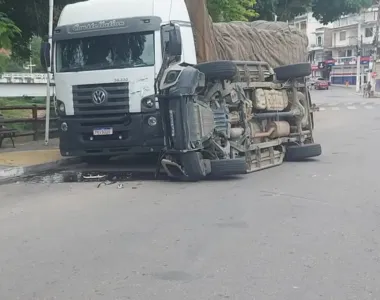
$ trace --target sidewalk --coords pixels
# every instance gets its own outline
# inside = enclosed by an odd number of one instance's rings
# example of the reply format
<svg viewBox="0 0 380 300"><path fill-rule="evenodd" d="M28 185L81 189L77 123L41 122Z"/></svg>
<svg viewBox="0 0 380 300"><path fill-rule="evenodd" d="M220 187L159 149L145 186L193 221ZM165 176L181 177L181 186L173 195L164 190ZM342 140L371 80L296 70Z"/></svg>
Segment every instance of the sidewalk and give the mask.
<svg viewBox="0 0 380 300"><path fill-rule="evenodd" d="M331 87L339 87L349 89L355 89L356 91L356 86L354 85L349 85L349 86L338 84L331 84Z"/></svg>
<svg viewBox="0 0 380 300"><path fill-rule="evenodd" d="M16 148L14 148L8 143L4 143L3 147L0 150L0 181L10 179L24 175L28 175L53 169L63 165L78 162L78 158L65 158L61 157L58 147L59 143L58 139L53 139L49 141L49 145L46 146L43 141L32 142L16 143Z"/></svg>
<svg viewBox="0 0 380 300"><path fill-rule="evenodd" d="M343 88L347 90L356 94L356 95L360 95L363 96L363 91L361 90L360 92L356 92L356 86L354 85L345 86L345 85L332 84L331 87L336 87ZM380 98L380 92L375 92L373 96L369 99L372 99ZM369 98L362 98L364 99L368 99Z"/></svg>

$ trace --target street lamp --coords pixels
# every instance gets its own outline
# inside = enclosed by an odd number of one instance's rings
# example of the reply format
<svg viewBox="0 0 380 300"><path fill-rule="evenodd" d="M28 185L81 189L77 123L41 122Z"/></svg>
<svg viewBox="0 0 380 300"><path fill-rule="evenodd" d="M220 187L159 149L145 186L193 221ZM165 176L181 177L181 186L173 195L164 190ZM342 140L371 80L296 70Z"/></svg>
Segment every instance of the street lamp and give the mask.
<svg viewBox="0 0 380 300"><path fill-rule="evenodd" d="M46 102L46 106L45 127L45 145L49 144L50 122L50 115L51 93L50 84L51 66L51 62L50 65L47 69L47 87ZM49 0L49 15L48 36L48 41L50 45L50 58L52 58L52 46L53 24L53 16L54 0Z"/></svg>

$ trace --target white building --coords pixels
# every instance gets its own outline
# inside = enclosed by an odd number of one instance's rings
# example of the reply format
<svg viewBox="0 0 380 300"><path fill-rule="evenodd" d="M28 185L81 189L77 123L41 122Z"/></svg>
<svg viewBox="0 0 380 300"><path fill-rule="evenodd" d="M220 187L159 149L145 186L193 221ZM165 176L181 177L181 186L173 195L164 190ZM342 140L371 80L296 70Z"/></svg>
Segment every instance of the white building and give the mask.
<svg viewBox="0 0 380 300"><path fill-rule="evenodd" d="M325 26L318 21L312 16L312 12L310 12L305 14L295 17L293 23L294 26L305 33L306 33L307 36L309 40L309 50L319 44L320 46L323 42L323 38L319 35L316 34L317 29L320 29L321 27L330 28L332 27L332 23Z"/></svg>
<svg viewBox="0 0 380 300"><path fill-rule="evenodd" d="M377 15L377 7L372 7L358 14L350 15L341 18L337 21L333 22L332 33L332 43L331 48L333 59L335 60L335 64L332 69L331 76L332 83L339 84L343 84L347 82L350 84L356 84L357 63L358 49L361 49L361 67L362 81L367 82L366 74L369 68L369 63L374 49L373 44Z"/></svg>
<svg viewBox="0 0 380 300"><path fill-rule="evenodd" d="M309 61L312 65L313 73L312 77L328 77L326 64L324 68L319 68L321 62L325 63L326 61L330 61L332 58L332 54L330 49L332 40L331 33L332 24L325 25L325 26L318 21L313 17L311 12L295 17L293 24L297 28L302 31L307 35L309 42L308 48L309 54Z"/></svg>

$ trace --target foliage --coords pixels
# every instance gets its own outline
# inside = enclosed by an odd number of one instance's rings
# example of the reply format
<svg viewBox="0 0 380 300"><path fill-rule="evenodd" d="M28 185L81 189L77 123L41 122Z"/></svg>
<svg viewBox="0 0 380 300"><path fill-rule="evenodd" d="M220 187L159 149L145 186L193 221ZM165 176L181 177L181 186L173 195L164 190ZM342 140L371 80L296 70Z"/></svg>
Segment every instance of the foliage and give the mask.
<svg viewBox="0 0 380 300"><path fill-rule="evenodd" d="M30 56L26 59L17 57L10 57L6 55L0 54L0 74L6 72L25 72L28 67L30 63ZM39 37L34 36L31 40L31 56L32 58L33 72L45 72L41 65L40 60L40 46L42 41L43 40Z"/></svg>
<svg viewBox="0 0 380 300"><path fill-rule="evenodd" d="M206 0L209 8L210 14L215 22L236 20L241 21L259 19L270 20L274 20L274 15L277 15L279 21L284 21L291 20L297 15L308 11L312 11L315 17L325 24L338 19L342 15L359 12L360 8L369 6L372 0ZM34 36L39 36L46 40L48 29L48 11L49 9L47 0L0 0L0 11L7 12L9 19L7 19L2 13L1 20L12 20L21 31L21 35L15 34L20 31L14 31L14 35L9 37L13 43L13 54L19 57L28 58L30 53L29 46L30 39ZM55 0L54 14L56 23L61 9L67 4L77 2L81 0ZM9 45L5 37L5 44ZM2 40L4 36L0 34Z"/></svg>
<svg viewBox="0 0 380 300"><path fill-rule="evenodd" d="M12 45L12 39L19 35L21 31L20 30L11 19L8 18L6 14L0 12L0 48L9 49L11 49Z"/></svg>
<svg viewBox="0 0 380 300"><path fill-rule="evenodd" d="M214 22L227 21L225 22L232 21L247 21L252 18L258 16L254 9L253 9L256 3L256 0L207 0L207 4L209 12Z"/></svg>
<svg viewBox="0 0 380 300"><path fill-rule="evenodd" d="M0 74L4 73L6 70L8 66L9 62L9 57L3 54L0 54Z"/></svg>
<svg viewBox="0 0 380 300"><path fill-rule="evenodd" d="M11 58L8 57L8 61L5 68L4 67L4 72L25 72L25 70L22 66L22 63L19 61L15 59Z"/></svg>
<svg viewBox="0 0 380 300"><path fill-rule="evenodd" d="M4 11L7 12L8 16L18 27L21 31L21 35L12 37L13 46L12 49L13 56L21 57L28 60L30 54L29 45L30 39L34 36L40 36L46 39L48 34L48 25L49 5L47 0L0 0L0 11ZM77 2L79 0L55 0L55 5L54 10L55 21L57 21L60 11L66 4Z"/></svg>
<svg viewBox="0 0 380 300"><path fill-rule="evenodd" d="M258 0L255 9L259 15L258 19L274 20L274 15L277 15L279 21L289 21L298 15L309 11L313 11L313 16L323 24L327 24L336 20L343 15L357 13L361 10L359 9L368 7L372 4L372 0Z"/></svg>
<svg viewBox="0 0 380 300"><path fill-rule="evenodd" d="M312 7L313 15L316 19L321 21L324 24L337 20L341 15L347 15L353 13L358 13L362 7L363 8L368 7L372 5L372 0L317 0L312 3Z"/></svg>
<svg viewBox="0 0 380 300"><path fill-rule="evenodd" d="M35 72L44 72L44 70L41 65L40 58L40 49L42 41L42 39L41 37L34 36L31 40L31 52L32 64L34 65L33 70Z"/></svg>

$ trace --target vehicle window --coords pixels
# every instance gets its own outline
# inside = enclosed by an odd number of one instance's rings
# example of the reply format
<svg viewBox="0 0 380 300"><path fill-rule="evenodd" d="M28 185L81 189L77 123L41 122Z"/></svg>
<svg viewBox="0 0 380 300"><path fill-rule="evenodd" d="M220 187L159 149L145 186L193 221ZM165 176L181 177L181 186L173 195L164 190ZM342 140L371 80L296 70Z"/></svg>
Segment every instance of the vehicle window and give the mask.
<svg viewBox="0 0 380 300"><path fill-rule="evenodd" d="M154 43L154 32L139 32L137 33L129 33L101 36L89 37L78 39L65 40L57 42L57 56L56 72L67 72L122 68L131 68L147 66L153 66L155 62Z"/></svg>

